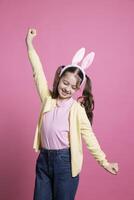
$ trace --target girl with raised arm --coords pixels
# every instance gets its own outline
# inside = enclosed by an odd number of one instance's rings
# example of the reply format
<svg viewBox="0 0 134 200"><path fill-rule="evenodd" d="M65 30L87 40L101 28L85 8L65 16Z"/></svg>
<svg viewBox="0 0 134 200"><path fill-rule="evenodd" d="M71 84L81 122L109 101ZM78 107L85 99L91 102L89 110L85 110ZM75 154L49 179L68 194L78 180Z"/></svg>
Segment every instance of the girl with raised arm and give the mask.
<svg viewBox="0 0 134 200"><path fill-rule="evenodd" d="M57 68L54 79L52 92L49 88L41 62L38 55L33 46L33 39L36 35L36 29L29 29L26 38L26 42L29 59L32 67L34 80L41 102L41 108L35 133L33 147L39 154L36 163L36 174L33 199L36 200L74 200L78 186L80 172L82 168L83 158L82 140L83 138L90 152L99 164L99 165L112 174L116 175L118 171L118 164L108 162L105 154L102 150L92 129L93 117L94 101L92 93L91 80L85 71L92 63L95 54L91 51L84 59L85 51L85 47L78 50L73 57L71 64L64 66L64 65ZM81 96L76 101L73 97L74 93L80 89L80 88L84 83L84 88Z"/></svg>

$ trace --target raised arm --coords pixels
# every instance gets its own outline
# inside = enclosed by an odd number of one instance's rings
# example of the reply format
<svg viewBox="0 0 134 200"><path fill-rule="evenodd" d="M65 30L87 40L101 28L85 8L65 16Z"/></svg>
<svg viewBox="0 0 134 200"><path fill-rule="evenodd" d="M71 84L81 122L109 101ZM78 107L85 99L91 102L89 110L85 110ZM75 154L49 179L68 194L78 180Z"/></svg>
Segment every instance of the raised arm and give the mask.
<svg viewBox="0 0 134 200"><path fill-rule="evenodd" d="M80 124L82 137L83 138L87 146L87 147L90 151L93 156L98 162L102 167L108 171L113 174L117 174L116 173L118 170L118 164L116 163L109 163L104 152L102 150L93 131L91 126L90 121L89 121L85 111L85 108L81 107L81 117L80 115L81 119L81 126Z"/></svg>
<svg viewBox="0 0 134 200"><path fill-rule="evenodd" d="M47 82L40 59L36 51L33 46L33 42L32 44L33 39L36 35L36 30L34 29L28 29L28 32L26 38L26 43L28 55L30 63L31 63L33 74L34 79L37 91L39 95L41 101L43 104L44 99L49 96L50 96L50 93Z"/></svg>

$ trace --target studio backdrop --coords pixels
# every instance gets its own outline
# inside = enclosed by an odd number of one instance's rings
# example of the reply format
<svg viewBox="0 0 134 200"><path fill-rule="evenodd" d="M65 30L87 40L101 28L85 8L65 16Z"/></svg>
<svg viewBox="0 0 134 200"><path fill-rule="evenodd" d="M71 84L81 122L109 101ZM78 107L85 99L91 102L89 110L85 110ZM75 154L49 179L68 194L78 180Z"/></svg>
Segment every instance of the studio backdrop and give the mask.
<svg viewBox="0 0 134 200"><path fill-rule="evenodd" d="M40 109L41 103L34 83L31 66L28 59L25 41L27 31L29 27L37 29L37 35L34 39L34 46L38 53L42 63L43 67L50 89L52 88L55 71L59 65L63 65L70 64L72 57L77 50L82 47L86 47L86 52L95 51L95 57L93 63L86 72L92 81L92 91L94 96L95 104L93 124L93 129L102 149L110 162L117 162L119 165L119 171L117 175L113 175L108 172L99 165L90 153L83 141L84 160L83 167L80 176L80 181L78 190L76 196L76 200L120 200L133 200L134 194L133 186L134 180L134 123L134 94L133 90L134 80L134 28L133 24L134 20L134 0L128 0L49 0L25 0L21 1L13 0L0 0L0 85L1 89L0 102L0 184L0 199L5 200L32 200L35 176L35 165L38 154L32 149L35 130ZM81 95L81 91L79 91L78 96Z"/></svg>

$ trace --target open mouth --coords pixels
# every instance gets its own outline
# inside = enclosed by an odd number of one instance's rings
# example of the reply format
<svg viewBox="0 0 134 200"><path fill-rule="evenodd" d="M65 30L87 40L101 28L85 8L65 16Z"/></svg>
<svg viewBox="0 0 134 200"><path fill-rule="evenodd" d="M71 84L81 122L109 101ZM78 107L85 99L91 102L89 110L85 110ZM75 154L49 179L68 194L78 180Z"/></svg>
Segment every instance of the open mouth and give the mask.
<svg viewBox="0 0 134 200"><path fill-rule="evenodd" d="M63 90L61 90L62 94L65 96L69 94L70 93L68 93Z"/></svg>
<svg viewBox="0 0 134 200"><path fill-rule="evenodd" d="M67 93L63 91L62 92L63 95L67 95Z"/></svg>

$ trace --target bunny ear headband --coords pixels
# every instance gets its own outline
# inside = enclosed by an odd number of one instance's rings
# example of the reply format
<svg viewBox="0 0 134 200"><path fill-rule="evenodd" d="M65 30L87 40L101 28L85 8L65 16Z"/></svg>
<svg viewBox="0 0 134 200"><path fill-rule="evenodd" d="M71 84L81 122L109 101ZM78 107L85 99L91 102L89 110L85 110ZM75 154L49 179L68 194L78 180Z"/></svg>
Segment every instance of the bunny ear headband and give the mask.
<svg viewBox="0 0 134 200"><path fill-rule="evenodd" d="M83 80L81 84L82 85L85 81L86 77L85 70L86 69L91 65L94 59L95 53L93 52L91 52L88 54L87 55L84 59L82 58L84 57L85 52L85 48L82 48L78 50L73 57L72 62L71 64L65 66L61 71L59 76L61 76L66 69L72 67L76 67L80 69L83 74ZM81 60L82 62L81 64L82 65L78 65L78 64ZM82 59L84 60L82 61L82 60Z"/></svg>

